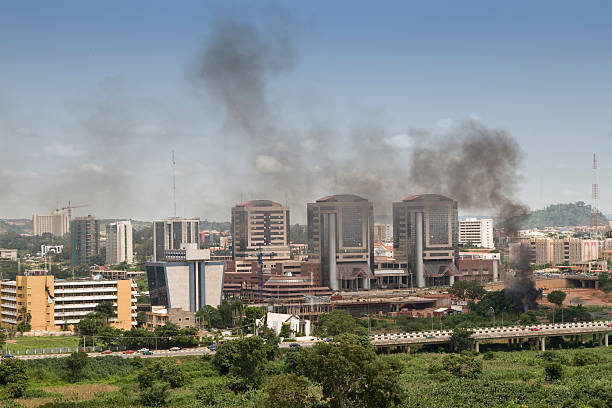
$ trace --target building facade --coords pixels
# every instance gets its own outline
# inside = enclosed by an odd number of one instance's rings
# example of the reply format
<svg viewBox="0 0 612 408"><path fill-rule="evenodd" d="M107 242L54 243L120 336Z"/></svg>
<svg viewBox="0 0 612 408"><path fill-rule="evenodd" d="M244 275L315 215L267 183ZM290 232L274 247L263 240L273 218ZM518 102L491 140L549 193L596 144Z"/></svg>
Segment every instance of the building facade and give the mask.
<svg viewBox="0 0 612 408"><path fill-rule="evenodd" d="M94 256L98 254L100 249L100 237L99 222L92 215L85 217L78 217L71 221L70 227L71 239L71 254L72 266L84 264L89 264Z"/></svg>
<svg viewBox="0 0 612 408"><path fill-rule="evenodd" d="M348 194L323 197L313 203L307 203L308 243L308 261L321 263L322 283L334 291L343 290L350 290L369 289L370 281L373 277L374 249L373 237L374 233L373 210L373 203L359 196Z"/></svg>
<svg viewBox="0 0 612 408"><path fill-rule="evenodd" d="M168 308L178 308L188 311L194 312L207 305L217 307L223 299L223 287L225 268L225 262L210 262L210 250L197 249L197 244L190 244L179 250L166 250L165 262L151 262L146 264L146 268L151 304L155 306L164 306Z"/></svg>
<svg viewBox="0 0 612 408"><path fill-rule="evenodd" d="M46 233L49 233L55 236L62 236L70 232L70 219L68 215L64 214L57 209L48 215L42 215L34 214L32 218L33 224L33 235L40 236Z"/></svg>
<svg viewBox="0 0 612 408"><path fill-rule="evenodd" d="M469 218L459 222L459 244L464 245L472 245L487 248L495 248L493 237L493 219L491 218L478 219L474 218Z"/></svg>
<svg viewBox="0 0 612 408"><path fill-rule="evenodd" d="M133 233L131 221L122 221L108 224L106 228L106 265L115 265L124 262L131 265L133 262Z"/></svg>
<svg viewBox="0 0 612 408"><path fill-rule="evenodd" d="M18 250L16 249L1 249L0 247L0 260L11 261L17 261L18 257Z"/></svg>
<svg viewBox="0 0 612 408"><path fill-rule="evenodd" d="M1 324L3 328L15 329L18 324L24 320L26 313L30 316L31 330L56 331L73 328L83 318L88 314L94 311L96 306L103 301L113 301L115 316L109 319L110 324L114 327L127 330L136 325L136 285L130 280L113 281L109 280L55 280L53 275L38 275L36 276L17 276L15 281L4 281L0 283L1 303L0 309L1 319Z"/></svg>
<svg viewBox="0 0 612 408"><path fill-rule="evenodd" d="M278 203L268 200L255 200L237 204L231 211L231 232L233 241L232 250L233 259L236 263L237 272L250 272L252 262L257 261L260 255L262 259L263 267L269 271L278 261L289 260L291 255L290 244L290 226L289 209Z"/></svg>
<svg viewBox="0 0 612 408"><path fill-rule="evenodd" d="M400 202L393 203L393 233L394 257L397 262L408 264L408 271L414 273L416 287L444 285L452 285L457 271L455 264L458 254L458 209L457 202L447 197L435 194L424 194L409 197Z"/></svg>
<svg viewBox="0 0 612 408"><path fill-rule="evenodd" d="M153 260L156 262L164 260L166 250L180 250L183 244L197 244L199 247L199 220L195 219L189 219L172 217L161 221L155 221L153 227Z"/></svg>
<svg viewBox="0 0 612 408"><path fill-rule="evenodd" d="M392 233L392 224L374 223L374 243L384 243L391 242L393 238Z"/></svg>

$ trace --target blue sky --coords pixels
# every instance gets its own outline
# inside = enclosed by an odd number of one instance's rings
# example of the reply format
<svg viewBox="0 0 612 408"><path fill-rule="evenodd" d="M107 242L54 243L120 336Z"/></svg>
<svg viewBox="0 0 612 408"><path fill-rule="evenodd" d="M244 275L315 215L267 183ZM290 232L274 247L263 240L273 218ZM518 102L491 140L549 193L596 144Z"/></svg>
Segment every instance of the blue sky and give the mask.
<svg viewBox="0 0 612 408"><path fill-rule="evenodd" d="M474 118L489 127L505 129L516 138L526 155L521 171L523 176L518 197L534 209L554 202L590 201L592 153L600 154L600 201L603 212L612 212L612 190L607 180L611 170L607 154L612 144L611 110L612 106L612 26L609 22L612 3L604 1L527 1L501 2L480 1L376 2L354 1L265 2L157 1L104 2L60 1L49 2L5 1L0 6L0 147L0 181L7 180L0 202L0 218L29 216L34 212L47 212L61 202L91 200L91 212L104 217L152 218L168 215L171 204L160 205L157 198L168 195L168 150L177 149L179 180L179 206L183 214L221 220L238 197L236 192L221 193L220 180L233 176L233 169L249 172L245 163L226 164L230 157L211 153L211 147L223 134L212 101L203 103L188 81L191 62L198 57L217 20L247 21L259 30L285 33L291 37L296 54L293 68L269 81L269 97L280 116L295 122L321 121L338 129L347 129L369 116L399 134L409 129L436 129L448 122ZM121 128L124 113L136 133L161 132L165 137L116 143L86 141L91 111L99 112L101 99L115 118L108 121ZM100 172L109 168L131 181L116 192L112 180L88 178L87 171ZM88 190L99 182L102 196ZM246 188L240 196L258 195ZM73 177L66 186L58 180ZM282 192L272 199L283 200ZM126 196L131 203L120 203Z"/></svg>

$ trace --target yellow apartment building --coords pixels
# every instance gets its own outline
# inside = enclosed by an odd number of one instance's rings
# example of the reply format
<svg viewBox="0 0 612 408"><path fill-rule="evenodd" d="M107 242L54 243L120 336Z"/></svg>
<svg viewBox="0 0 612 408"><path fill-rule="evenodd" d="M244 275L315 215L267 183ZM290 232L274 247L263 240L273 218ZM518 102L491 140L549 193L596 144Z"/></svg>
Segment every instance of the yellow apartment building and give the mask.
<svg viewBox="0 0 612 408"><path fill-rule="evenodd" d="M15 281L1 281L0 286L0 326L4 328L15 329L28 312L30 319L31 330L50 331L70 330L85 316L94 311L96 306L103 301L112 301L115 308L115 317L110 319L111 326L127 330L136 324L136 285L130 280L55 280L53 275L40 275L38 276L17 276Z"/></svg>

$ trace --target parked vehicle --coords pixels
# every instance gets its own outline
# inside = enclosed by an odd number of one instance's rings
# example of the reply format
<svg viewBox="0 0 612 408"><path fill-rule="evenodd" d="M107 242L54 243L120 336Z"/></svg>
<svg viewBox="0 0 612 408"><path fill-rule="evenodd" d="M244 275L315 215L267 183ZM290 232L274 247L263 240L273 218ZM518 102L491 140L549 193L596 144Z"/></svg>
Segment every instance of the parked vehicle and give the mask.
<svg viewBox="0 0 612 408"><path fill-rule="evenodd" d="M136 352L132 350L126 350L122 352L124 353L122 354L133 354Z"/></svg>
<svg viewBox="0 0 612 408"><path fill-rule="evenodd" d="M212 351L216 351L217 350L217 346L216 344L212 344L208 346L208 349Z"/></svg>
<svg viewBox="0 0 612 408"><path fill-rule="evenodd" d="M152 353L150 350L146 350L141 353L144 355L153 355L153 351Z"/></svg>
<svg viewBox="0 0 612 408"><path fill-rule="evenodd" d="M106 355L110 354L113 352L109 349L107 350L105 350L101 352L101 354Z"/></svg>
<svg viewBox="0 0 612 408"><path fill-rule="evenodd" d="M175 346L169 349L171 351L177 351L181 350L181 347Z"/></svg>
<svg viewBox="0 0 612 408"><path fill-rule="evenodd" d="M301 346L297 343L292 343L288 346L291 348L301 348Z"/></svg>
<svg viewBox="0 0 612 408"><path fill-rule="evenodd" d="M149 349L147 348L142 348L138 350L138 352L143 353L147 351L149 351Z"/></svg>

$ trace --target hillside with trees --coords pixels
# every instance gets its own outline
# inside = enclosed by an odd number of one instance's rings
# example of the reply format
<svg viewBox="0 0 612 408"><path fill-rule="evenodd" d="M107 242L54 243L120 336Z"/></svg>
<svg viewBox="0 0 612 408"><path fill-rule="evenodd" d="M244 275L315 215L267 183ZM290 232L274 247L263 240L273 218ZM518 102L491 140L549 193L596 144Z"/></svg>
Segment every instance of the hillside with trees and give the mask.
<svg viewBox="0 0 612 408"><path fill-rule="evenodd" d="M580 201L574 203L554 204L550 205L543 209L532 211L522 228L540 228L558 226L588 226L591 222L591 206ZM601 222L607 223L607 219L604 215L600 213Z"/></svg>

